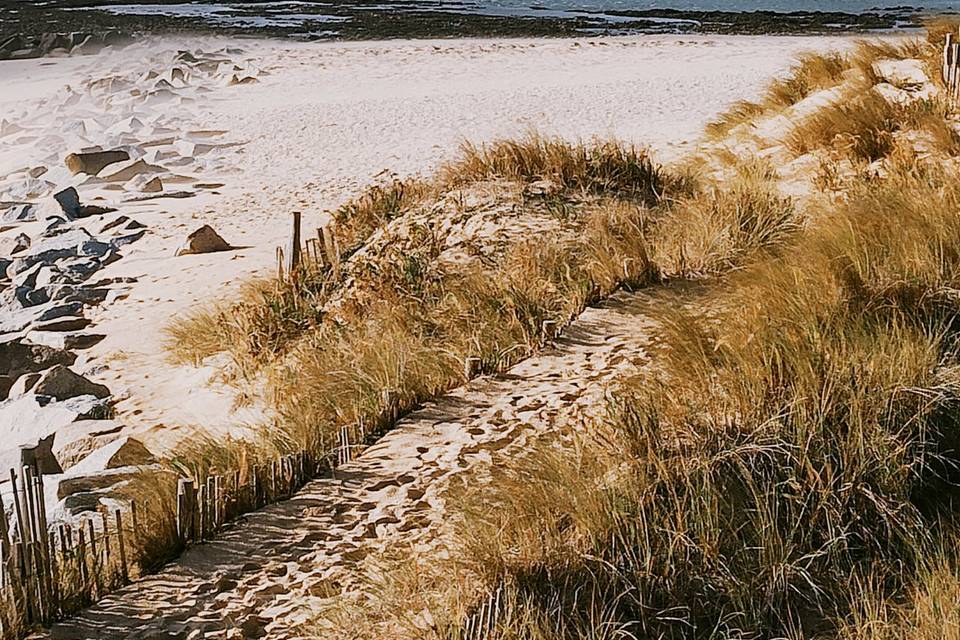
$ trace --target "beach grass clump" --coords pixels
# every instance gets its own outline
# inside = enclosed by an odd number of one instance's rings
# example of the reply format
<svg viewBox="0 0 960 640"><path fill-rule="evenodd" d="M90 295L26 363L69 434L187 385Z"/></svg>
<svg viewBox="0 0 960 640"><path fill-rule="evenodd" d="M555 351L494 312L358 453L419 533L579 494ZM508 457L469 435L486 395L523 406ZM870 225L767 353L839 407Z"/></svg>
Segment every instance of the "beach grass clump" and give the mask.
<svg viewBox="0 0 960 640"><path fill-rule="evenodd" d="M654 260L662 272L669 277L700 278L719 274L746 263L751 257L780 244L799 228L800 220L792 201L779 193L776 186L776 174L769 165L761 161L740 163L728 178L719 184L708 187L696 194L680 199L672 205L669 215L662 216L653 237L655 255Z"/></svg>
<svg viewBox="0 0 960 640"><path fill-rule="evenodd" d="M773 81L767 89L764 101L766 108L782 109L795 104L817 91L833 87L841 83L849 66L849 61L844 54L836 52L828 53L805 53L800 55L797 61L785 77Z"/></svg>
<svg viewBox="0 0 960 640"><path fill-rule="evenodd" d="M951 600L951 569L930 562L942 547L940 523L950 521L957 496L960 389L955 351L958 299L950 294L960 282L960 187L935 168L903 168L884 184L865 184L780 254L746 268L716 292L711 321L673 309L664 311L659 375L630 380L613 394L609 420L597 426L587 443L573 449L538 452L469 499L461 531L469 562L480 583L509 590L502 637L590 637L612 631L632 637L808 637L820 634L859 637L846 629L864 615L863 590L851 589L851 578L876 587L885 604L904 591L917 594L915 610L897 609L901 624L940 630L943 620L924 612Z"/></svg>
<svg viewBox="0 0 960 640"><path fill-rule="evenodd" d="M168 352L175 363L196 364L213 355L224 352L231 357L228 377L250 375L281 354L290 341L319 322L321 318L319 303L328 293L331 285L329 273L321 272L313 276L296 279L282 286L270 279L253 280L244 284L233 302L216 304L208 308L202 308L185 317L174 319L166 329Z"/></svg>
<svg viewBox="0 0 960 640"><path fill-rule="evenodd" d="M872 162L886 157L894 148L894 134L905 121L903 110L873 90L868 89L842 99L816 111L795 124L786 139L787 146L799 156L821 148L831 148L840 150L856 160Z"/></svg>
<svg viewBox="0 0 960 640"><path fill-rule="evenodd" d="M232 301L199 309L186 316L174 319L167 328L167 350L174 363L196 365L212 355L224 353L230 356L230 371L228 377L250 377L267 364L279 357L296 338L317 326L323 319L322 306L338 285L328 268L304 270L294 279L261 278L244 283ZM430 184L415 180L404 181L394 180L387 185L373 185L358 197L340 206L331 216L337 226L338 238L347 257L373 233L391 220L416 207L430 192Z"/></svg>
<svg viewBox="0 0 960 640"><path fill-rule="evenodd" d="M857 604L838 634L839 640L897 640L903 638L914 640L960 640L960 568L957 564L956 551L960 546L960 541L955 537L947 537L944 551L922 568L916 581L899 602L888 597L882 586L868 580L854 581L855 600Z"/></svg>
<svg viewBox="0 0 960 640"><path fill-rule="evenodd" d="M691 188L687 177L669 175L656 165L645 150L615 141L571 144L559 139L531 134L523 138L514 140L501 140L485 146L478 146L468 143L462 146L460 159L445 166L440 172L442 184L455 185L497 178L524 183L541 180L553 182L563 190L632 200L654 206L665 196Z"/></svg>
<svg viewBox="0 0 960 640"><path fill-rule="evenodd" d="M741 125L753 122L766 111L765 105L760 102L748 100L742 100L735 103L715 119L707 124L705 128L706 137L710 140L717 141L724 139L732 130Z"/></svg>

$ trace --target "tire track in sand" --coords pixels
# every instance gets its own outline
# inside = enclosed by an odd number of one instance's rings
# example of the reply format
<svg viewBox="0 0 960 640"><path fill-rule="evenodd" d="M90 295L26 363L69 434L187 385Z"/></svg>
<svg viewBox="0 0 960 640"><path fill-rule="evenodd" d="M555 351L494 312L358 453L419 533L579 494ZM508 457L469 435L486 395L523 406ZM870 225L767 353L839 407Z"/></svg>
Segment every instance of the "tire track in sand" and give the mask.
<svg viewBox="0 0 960 640"><path fill-rule="evenodd" d="M587 309L552 345L502 374L478 378L401 419L396 427L352 462L337 469L336 477L313 480L291 499L249 514L213 541L192 548L159 572L121 589L75 617L35 637L59 639L99 639L300 638L297 627L331 599L362 589L357 566L367 555L400 543L430 549L445 522L444 491L452 479L482 483L493 458L522 452L533 439L566 425L579 424L604 414L604 393L618 377L650 363L646 353L656 332L649 311L676 302L676 292L659 287L647 292L617 294L603 306Z"/></svg>

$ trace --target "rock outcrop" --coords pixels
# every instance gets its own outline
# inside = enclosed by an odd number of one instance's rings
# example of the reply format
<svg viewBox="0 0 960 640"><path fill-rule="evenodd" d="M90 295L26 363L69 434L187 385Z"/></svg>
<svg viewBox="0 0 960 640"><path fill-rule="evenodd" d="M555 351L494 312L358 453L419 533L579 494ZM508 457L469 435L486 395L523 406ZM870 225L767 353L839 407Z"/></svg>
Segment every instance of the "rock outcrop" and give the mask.
<svg viewBox="0 0 960 640"><path fill-rule="evenodd" d="M91 175L96 175L109 165L126 161L130 159L129 155L126 151L116 149L112 150L83 153L72 153L67 156L64 162L71 173L75 175L81 173Z"/></svg>
<svg viewBox="0 0 960 640"><path fill-rule="evenodd" d="M204 225L190 234L185 241L176 252L177 256L225 251L229 250L232 248L213 228L208 225Z"/></svg>

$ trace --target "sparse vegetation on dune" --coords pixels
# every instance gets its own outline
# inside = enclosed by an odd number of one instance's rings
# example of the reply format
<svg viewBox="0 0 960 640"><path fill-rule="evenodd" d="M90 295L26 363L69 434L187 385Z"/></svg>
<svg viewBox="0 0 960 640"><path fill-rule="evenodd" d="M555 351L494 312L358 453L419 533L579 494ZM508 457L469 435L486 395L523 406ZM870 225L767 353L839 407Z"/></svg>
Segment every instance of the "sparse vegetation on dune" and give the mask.
<svg viewBox="0 0 960 640"><path fill-rule="evenodd" d="M911 589L943 542L939 525L953 516L960 437L955 351L957 302L942 293L956 286L960 225L958 192L950 178L925 169L904 170L881 186L866 185L783 254L745 269L718 291L709 323L683 312L666 310L664 345L657 358L662 374L658 379L638 378L615 395L610 420L577 455L548 454L477 494L466 514L467 561L485 585L507 584L516 610L505 616L538 630L508 629L504 637L589 637L599 623L635 637L807 637L844 628L866 597L851 586L851 576L882 590L885 598Z"/></svg>
<svg viewBox="0 0 960 640"><path fill-rule="evenodd" d="M840 640L960 637L955 525L960 469L960 363L957 358L960 275L960 191L952 162L960 146L946 103L934 98L899 106L873 90L875 61L887 58L935 59L935 46L914 40L905 44L863 43L847 55L807 56L758 103L741 103L709 131L720 139L745 122L784 111L824 88L853 98L805 113L777 144L792 157L807 153L820 162L819 184L833 196L797 201L784 195L773 162L731 155L723 170L693 179L687 171L662 169L642 151L613 143L574 145L540 137L469 148L434 181L380 187L334 214L344 235L345 275L337 282L326 269L248 290L239 303L190 317L172 330L188 339L176 357L188 362L228 352L239 385L261 384L278 416L272 447L326 449L341 424L387 427L394 416L463 382L463 358L480 357L484 371L497 371L530 354L540 344L544 319L563 324L616 289L690 278L703 281L694 309L663 308L654 372L624 380L610 394L608 417L568 437L575 445L532 448L521 461L493 467L493 482L464 488L455 520L457 554L425 564L381 557L373 604L350 601L321 615L361 634L398 633L412 637L462 637L464 620L489 593L501 592L496 638L836 638ZM420 222L450 210L490 212L498 243L475 247ZM534 239L509 218L550 229ZM369 292L359 290L356 275L377 275ZM432 624L412 621L429 610Z"/></svg>

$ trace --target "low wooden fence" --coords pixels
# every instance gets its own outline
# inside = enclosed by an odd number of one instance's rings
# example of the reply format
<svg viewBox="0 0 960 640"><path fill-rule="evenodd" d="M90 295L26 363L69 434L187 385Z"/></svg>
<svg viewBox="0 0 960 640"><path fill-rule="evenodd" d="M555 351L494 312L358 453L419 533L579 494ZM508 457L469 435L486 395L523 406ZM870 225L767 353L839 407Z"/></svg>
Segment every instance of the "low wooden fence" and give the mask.
<svg viewBox="0 0 960 640"><path fill-rule="evenodd" d="M208 539L220 530L226 522L264 506L290 497L310 479L316 475L318 466L309 454L303 452L284 456L270 463L251 467L244 475L238 470L227 476L211 474L201 483L188 478L179 478L177 490L176 528L179 540L185 545Z"/></svg>
<svg viewBox="0 0 960 640"><path fill-rule="evenodd" d="M49 523L43 478L32 466L9 471L13 490L12 505L0 497L0 637L19 639L31 628L66 618L141 575L144 571L142 554L147 542L158 539L157 532L140 530L137 501L116 501L125 508L99 506L97 510L68 523ZM173 548L174 555L184 548L212 538L231 520L267 505L288 498L311 479L349 462L385 425L392 424L399 412L396 394L386 389L382 394L385 408L382 423L371 429L362 424L341 426L330 450L306 451L282 456L273 461L204 477L182 477L177 480L175 534L179 545ZM340 274L340 248L333 223L318 228L315 238L302 239L300 213L293 214L293 233L286 248L277 248L279 280L298 276L309 270L328 270L336 280ZM469 375L478 363L468 358L464 368ZM7 506L12 506L12 520L7 517Z"/></svg>
<svg viewBox="0 0 960 640"><path fill-rule="evenodd" d="M0 500L3 515L0 520L0 629L4 637L16 637L33 624L51 622L101 597L111 590L129 581L132 572L139 571L128 552L130 541L139 535L135 502L126 510L116 509L94 512L71 524L61 523L49 526L43 479L32 467L25 466L20 471L10 469L13 521L8 522L6 501Z"/></svg>
<svg viewBox="0 0 960 640"><path fill-rule="evenodd" d="M33 466L9 471L13 489L12 506L0 498L0 634L3 638L20 639L30 628L63 619L144 574L144 554L150 542L161 538L156 531L144 531L138 520L138 502L117 500L124 508L99 506L97 510L68 523L49 523L43 478ZM273 461L201 477L181 477L177 479L174 534L178 543L170 549L173 556L184 548L212 538L231 520L267 505L288 498L310 480L324 473L336 474L336 468L353 460L356 454L396 422L401 410L397 392L382 390L382 412L376 425L353 424L340 426L332 446L282 456ZM340 276L340 248L333 223L318 228L315 238L302 239L300 213L294 213L290 243L277 251L280 281L314 270L328 270L335 280ZM483 638L500 615L501 588L467 620L467 639ZM468 380L481 373L480 357L466 357L464 361L464 375ZM556 336L557 322L545 321L542 328L545 340ZM7 505L12 507L12 522L7 518Z"/></svg>

